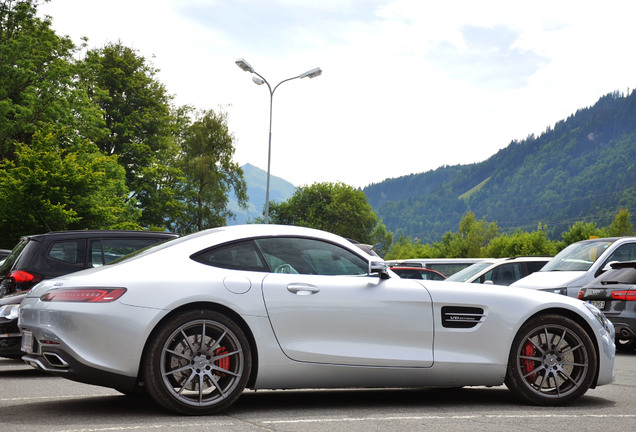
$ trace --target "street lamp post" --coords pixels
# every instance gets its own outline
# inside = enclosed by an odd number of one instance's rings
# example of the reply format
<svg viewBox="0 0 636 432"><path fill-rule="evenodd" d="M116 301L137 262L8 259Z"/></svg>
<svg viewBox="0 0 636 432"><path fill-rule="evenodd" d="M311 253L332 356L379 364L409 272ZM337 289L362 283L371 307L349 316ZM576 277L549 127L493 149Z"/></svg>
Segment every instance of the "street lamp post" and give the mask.
<svg viewBox="0 0 636 432"><path fill-rule="evenodd" d="M263 76L256 72L252 66L248 62L241 58L235 62L242 70L257 75L252 77L252 81L258 85L267 84L270 94L269 125L268 154L267 172L266 191L265 225L269 223L269 200L270 178L271 154L272 121L273 96L275 91L282 83L299 78L313 78L321 75L322 71L319 67L312 69L297 76L285 79L272 88L267 80Z"/></svg>

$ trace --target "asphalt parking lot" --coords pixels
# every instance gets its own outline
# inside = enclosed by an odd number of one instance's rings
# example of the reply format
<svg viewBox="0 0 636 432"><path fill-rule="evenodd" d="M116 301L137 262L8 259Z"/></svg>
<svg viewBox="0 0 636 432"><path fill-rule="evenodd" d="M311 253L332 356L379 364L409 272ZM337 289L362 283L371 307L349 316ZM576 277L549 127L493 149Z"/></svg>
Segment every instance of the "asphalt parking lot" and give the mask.
<svg viewBox="0 0 636 432"><path fill-rule="evenodd" d="M613 384L588 391L585 397L568 407L547 408L524 405L513 399L505 387L486 388L482 387L451 390L425 389L418 390L248 391L224 414L210 417L181 417L161 410L151 400L130 398L110 389L81 384L44 374L18 361L0 359L0 431L7 432L51 431L56 432L162 431L266 431L411 431L415 430L474 431L514 431L543 430L582 431L636 431L636 353L617 355L616 367L617 381Z"/></svg>

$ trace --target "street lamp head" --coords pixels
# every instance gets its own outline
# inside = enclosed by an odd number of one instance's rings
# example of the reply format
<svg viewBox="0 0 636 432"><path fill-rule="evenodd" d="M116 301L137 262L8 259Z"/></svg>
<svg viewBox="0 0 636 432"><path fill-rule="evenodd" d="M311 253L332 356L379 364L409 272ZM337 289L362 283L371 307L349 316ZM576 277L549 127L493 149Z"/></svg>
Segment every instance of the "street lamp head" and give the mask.
<svg viewBox="0 0 636 432"><path fill-rule="evenodd" d="M320 76L322 74L322 70L318 67L304 73L300 75L300 78L306 78L304 77L312 78Z"/></svg>
<svg viewBox="0 0 636 432"><path fill-rule="evenodd" d="M265 83L265 81L257 76L253 76L252 79L253 82L258 85L261 85Z"/></svg>
<svg viewBox="0 0 636 432"><path fill-rule="evenodd" d="M239 67L244 71L248 72L253 73L255 72L253 68L248 62L241 58L241 59L236 60L235 62L237 65Z"/></svg>

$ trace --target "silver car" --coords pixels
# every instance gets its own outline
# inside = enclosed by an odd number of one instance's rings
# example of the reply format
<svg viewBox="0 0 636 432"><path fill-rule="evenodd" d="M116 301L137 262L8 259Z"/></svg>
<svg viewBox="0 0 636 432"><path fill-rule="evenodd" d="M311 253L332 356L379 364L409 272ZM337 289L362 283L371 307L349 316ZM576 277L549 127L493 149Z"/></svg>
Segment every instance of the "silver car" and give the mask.
<svg viewBox="0 0 636 432"><path fill-rule="evenodd" d="M244 225L207 230L159 245L121 262L39 283L22 302L19 315L26 363L64 378L114 388L126 393L145 391L164 408L182 414L207 415L226 409L247 389L495 386L504 383L523 401L540 405L564 405L582 396L588 389L614 381L614 329L597 308L577 300L554 294L484 285L479 291L465 284L398 278L380 259L339 236L311 229L270 225Z"/></svg>
<svg viewBox="0 0 636 432"><path fill-rule="evenodd" d="M454 274L445 280L450 281L469 283L491 284L508 286L518 280L541 269L552 257L531 256L526 257L519 257L501 258L485 259L466 268Z"/></svg>

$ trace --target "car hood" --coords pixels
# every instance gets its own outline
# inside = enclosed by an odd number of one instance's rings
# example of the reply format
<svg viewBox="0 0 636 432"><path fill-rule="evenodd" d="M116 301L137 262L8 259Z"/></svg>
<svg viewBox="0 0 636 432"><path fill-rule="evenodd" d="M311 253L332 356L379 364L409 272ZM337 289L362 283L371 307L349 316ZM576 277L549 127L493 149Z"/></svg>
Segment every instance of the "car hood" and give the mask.
<svg viewBox="0 0 636 432"><path fill-rule="evenodd" d="M547 272L538 271L527 276L513 283L511 286L526 288L540 289L549 288L557 288L569 286L574 281L581 277L586 273L583 271L545 271Z"/></svg>

